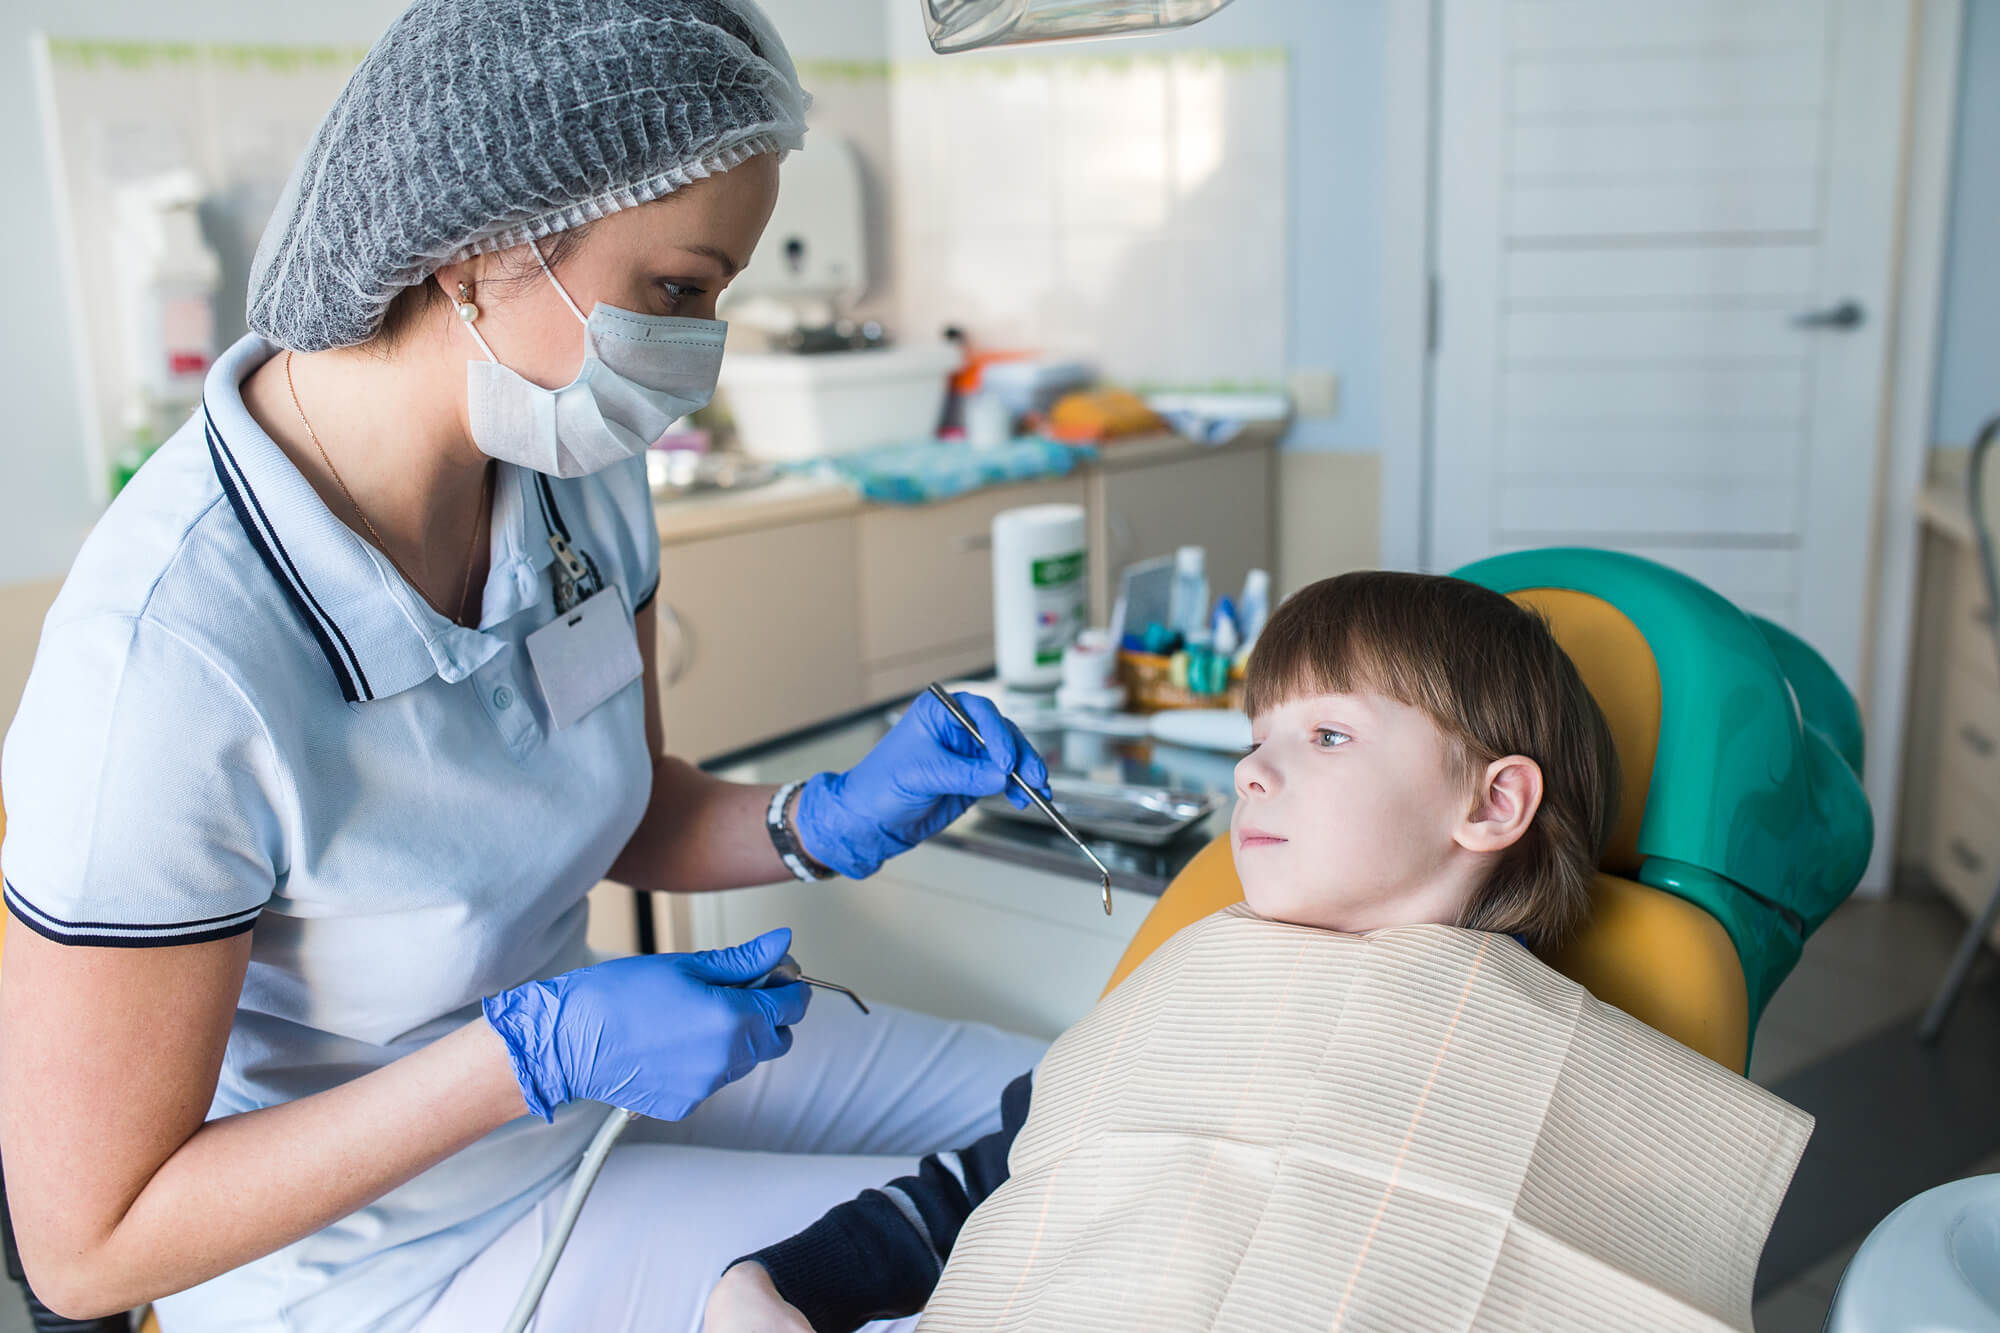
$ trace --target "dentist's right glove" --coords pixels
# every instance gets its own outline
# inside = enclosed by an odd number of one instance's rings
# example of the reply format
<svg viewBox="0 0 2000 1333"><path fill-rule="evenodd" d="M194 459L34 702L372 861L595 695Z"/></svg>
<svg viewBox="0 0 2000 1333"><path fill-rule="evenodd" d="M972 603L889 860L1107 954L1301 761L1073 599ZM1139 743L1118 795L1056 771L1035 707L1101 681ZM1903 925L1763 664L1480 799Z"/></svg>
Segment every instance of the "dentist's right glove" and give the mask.
<svg viewBox="0 0 2000 1333"><path fill-rule="evenodd" d="M505 1045L529 1111L549 1121L559 1105L578 1098L599 1101L662 1120L679 1120L721 1087L791 1049L791 1026L806 1014L810 990L802 982L756 990L744 988L775 966L790 948L791 930L778 929L738 946L692 954L648 955L620 958L505 991L482 1002L484 1014Z"/></svg>

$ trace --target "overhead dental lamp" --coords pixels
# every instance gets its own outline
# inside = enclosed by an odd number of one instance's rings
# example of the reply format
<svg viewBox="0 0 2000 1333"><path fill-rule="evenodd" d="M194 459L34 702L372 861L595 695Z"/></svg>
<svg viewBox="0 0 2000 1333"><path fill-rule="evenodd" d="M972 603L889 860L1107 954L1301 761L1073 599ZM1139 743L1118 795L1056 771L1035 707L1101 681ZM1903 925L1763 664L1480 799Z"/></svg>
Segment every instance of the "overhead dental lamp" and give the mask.
<svg viewBox="0 0 2000 1333"><path fill-rule="evenodd" d="M1226 6L1231 0L920 0L930 43L942 55L988 47L1081 38L1122 36L1185 26L1200 21Z"/></svg>

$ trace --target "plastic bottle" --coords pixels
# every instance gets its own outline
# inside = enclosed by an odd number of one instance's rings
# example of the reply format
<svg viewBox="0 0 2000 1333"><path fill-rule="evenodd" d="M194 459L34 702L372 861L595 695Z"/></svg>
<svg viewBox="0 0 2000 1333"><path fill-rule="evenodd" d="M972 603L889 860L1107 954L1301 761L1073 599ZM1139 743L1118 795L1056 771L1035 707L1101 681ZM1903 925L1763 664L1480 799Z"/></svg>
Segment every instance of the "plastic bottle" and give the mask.
<svg viewBox="0 0 2000 1333"><path fill-rule="evenodd" d="M115 211L127 346L135 391L162 409L182 409L199 402L207 371L216 351L214 302L221 278L219 261L202 236L198 214L203 189L193 173L176 170L128 184L117 191Z"/></svg>
<svg viewBox="0 0 2000 1333"><path fill-rule="evenodd" d="M1248 573L1241 595L1236 604L1237 617L1241 634L1242 644L1245 649L1254 643L1269 617L1269 573L1262 569L1252 569Z"/></svg>
<svg viewBox="0 0 2000 1333"><path fill-rule="evenodd" d="M1177 550L1175 576L1170 603L1171 628L1189 642L1208 638L1209 588L1205 570L1205 549L1197 546L1183 546Z"/></svg>
<svg viewBox="0 0 2000 1333"><path fill-rule="evenodd" d="M1218 599L1211 629L1213 649L1223 659L1232 659L1242 645L1237 612L1230 598L1224 596Z"/></svg>
<svg viewBox="0 0 2000 1333"><path fill-rule="evenodd" d="M1049 504L1010 509L995 516L991 527L996 667L1001 680L1010 687L1047 690L1061 683L1063 651L1087 624L1086 517L1082 505Z"/></svg>

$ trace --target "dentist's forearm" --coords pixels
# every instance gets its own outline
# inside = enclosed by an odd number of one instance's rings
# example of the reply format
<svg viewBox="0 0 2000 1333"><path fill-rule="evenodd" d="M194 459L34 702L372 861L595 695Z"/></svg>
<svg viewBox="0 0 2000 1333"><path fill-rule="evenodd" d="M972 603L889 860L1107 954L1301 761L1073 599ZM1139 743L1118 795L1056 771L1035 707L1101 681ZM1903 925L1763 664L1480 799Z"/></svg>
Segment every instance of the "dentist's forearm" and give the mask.
<svg viewBox="0 0 2000 1333"><path fill-rule="evenodd" d="M501 1040L482 1019L374 1072L314 1096L205 1123L157 1168L108 1231L93 1237L76 1227L51 1251L48 1238L22 1236L30 1270L50 1281L49 1298L71 1316L93 1316L123 1310L192 1286L304 1238L375 1200L526 1110Z"/></svg>
<svg viewBox="0 0 2000 1333"><path fill-rule="evenodd" d="M791 879L765 829L765 813L776 786L733 783L718 779L671 755L655 760L651 800L638 828L608 873L610 878L644 891L701 892L774 883Z"/></svg>

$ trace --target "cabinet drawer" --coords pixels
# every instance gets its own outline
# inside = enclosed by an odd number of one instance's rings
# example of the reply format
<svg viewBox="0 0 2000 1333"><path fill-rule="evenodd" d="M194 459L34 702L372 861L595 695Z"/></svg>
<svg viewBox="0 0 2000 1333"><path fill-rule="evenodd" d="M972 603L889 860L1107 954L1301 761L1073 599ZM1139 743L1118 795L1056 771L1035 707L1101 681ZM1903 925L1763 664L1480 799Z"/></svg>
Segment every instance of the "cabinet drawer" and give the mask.
<svg viewBox="0 0 2000 1333"><path fill-rule="evenodd" d="M889 664L870 665L863 673L864 702L883 702L919 692L932 680L946 681L986 672L995 665L995 653L990 637L967 644L962 644L919 657L901 659Z"/></svg>
<svg viewBox="0 0 2000 1333"><path fill-rule="evenodd" d="M991 524L996 515L1014 507L1051 503L1084 504L1085 484L1076 478L1030 485L1001 487L940 504L871 510L859 519L859 573L861 604L861 660L870 669L968 651L980 663L991 663L992 607Z"/></svg>
<svg viewBox="0 0 2000 1333"><path fill-rule="evenodd" d="M1968 785L2000 811L2000 686L1954 660L1944 665L1944 696L1938 719L1938 759L1946 786Z"/></svg>
<svg viewBox="0 0 2000 1333"><path fill-rule="evenodd" d="M664 547L662 554L656 658L666 745L671 754L698 761L839 715L861 705L854 548L856 519L843 517L742 532Z"/></svg>
<svg viewBox="0 0 2000 1333"><path fill-rule="evenodd" d="M1969 787L1948 777L1939 789L1927 862L1930 872L1943 891L1969 915L1977 915L2000 882L2000 812Z"/></svg>
<svg viewBox="0 0 2000 1333"><path fill-rule="evenodd" d="M1950 657L1955 664L1996 687L2000 687L2000 656L1996 651L1991 610L1975 544L1964 543L1957 546L1951 569L1952 584L1945 635Z"/></svg>

